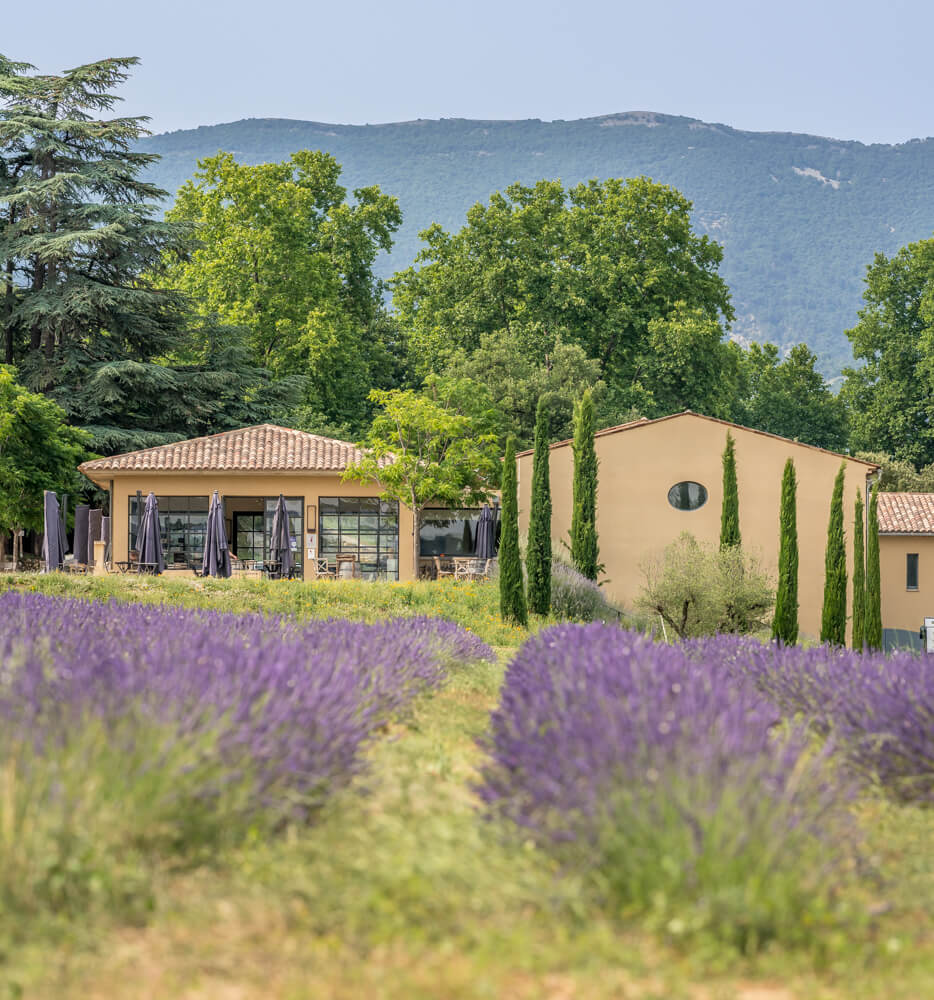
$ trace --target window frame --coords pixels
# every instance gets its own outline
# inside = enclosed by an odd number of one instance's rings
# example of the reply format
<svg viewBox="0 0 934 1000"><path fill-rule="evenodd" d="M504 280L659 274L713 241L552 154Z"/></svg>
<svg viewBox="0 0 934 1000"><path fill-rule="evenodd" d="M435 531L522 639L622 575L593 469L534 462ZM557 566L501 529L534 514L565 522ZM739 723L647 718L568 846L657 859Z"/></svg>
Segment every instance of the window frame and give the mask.
<svg viewBox="0 0 934 1000"><path fill-rule="evenodd" d="M917 592L920 588L920 564L919 553L906 553L906 591L913 592ZM912 576L912 570L913 568L914 585L911 584Z"/></svg>

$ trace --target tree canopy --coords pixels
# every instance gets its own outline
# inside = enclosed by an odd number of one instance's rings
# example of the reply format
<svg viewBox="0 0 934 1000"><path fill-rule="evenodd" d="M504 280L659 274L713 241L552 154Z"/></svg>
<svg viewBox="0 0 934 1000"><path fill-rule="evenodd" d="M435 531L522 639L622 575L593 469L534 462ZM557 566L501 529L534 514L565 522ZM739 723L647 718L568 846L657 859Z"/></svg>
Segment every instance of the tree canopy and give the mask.
<svg viewBox="0 0 934 1000"><path fill-rule="evenodd" d="M733 316L728 289L718 272L723 250L717 243L692 232L689 201L674 189L642 178L591 181L565 190L559 181L541 181L533 186L514 184L468 210L466 224L452 235L436 224L421 234L425 244L414 265L393 278L393 301L401 323L410 335L420 371L441 370L458 350L472 356L490 334L505 336L534 357L550 352L558 342L578 346L598 367L616 408L626 409L644 400L646 371L659 365L658 354L677 355L685 339L708 343L712 333L717 348L705 361L716 367L725 325ZM681 407L693 400L687 383L669 371L666 392ZM707 371L697 377L704 392L710 389Z"/></svg>
<svg viewBox="0 0 934 1000"><path fill-rule="evenodd" d="M355 189L352 204L339 181L341 166L329 154L304 150L281 162L252 165L238 164L230 152L201 160L194 178L182 186L167 217L172 223L192 225L199 241L189 256L166 258L167 279L206 311L247 330L254 363L280 374L304 375L308 386L308 401L330 420L363 421L370 387L387 387L386 373L394 367L378 283L371 268L379 251L388 251L402 217L396 200L375 186Z"/></svg>

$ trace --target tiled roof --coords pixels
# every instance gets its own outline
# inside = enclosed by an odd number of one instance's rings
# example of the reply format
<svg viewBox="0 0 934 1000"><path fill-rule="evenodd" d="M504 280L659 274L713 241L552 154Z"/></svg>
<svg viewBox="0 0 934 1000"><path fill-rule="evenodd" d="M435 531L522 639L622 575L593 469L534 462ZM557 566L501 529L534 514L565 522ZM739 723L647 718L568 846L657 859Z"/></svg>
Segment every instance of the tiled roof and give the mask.
<svg viewBox="0 0 934 1000"><path fill-rule="evenodd" d="M746 427L732 422L698 413L688 410L653 419L643 418L619 425L597 430L594 436L601 437L652 426L666 421L689 417L720 424L728 428L735 428L766 437L795 444L801 447L829 454L858 464L862 464L873 470L878 469L877 464L845 455L768 432ZM568 439L550 444L551 450L572 445L572 440ZM533 454L533 448L517 453L517 458Z"/></svg>
<svg viewBox="0 0 934 1000"><path fill-rule="evenodd" d="M877 513L880 533L934 533L934 493L899 493L879 492L878 497L878 506Z"/></svg>
<svg viewBox="0 0 934 1000"><path fill-rule="evenodd" d="M361 457L362 452L352 443L269 424L263 424L204 437L187 440L86 462L79 467L85 474L128 471L192 471L270 472L289 471L341 471Z"/></svg>

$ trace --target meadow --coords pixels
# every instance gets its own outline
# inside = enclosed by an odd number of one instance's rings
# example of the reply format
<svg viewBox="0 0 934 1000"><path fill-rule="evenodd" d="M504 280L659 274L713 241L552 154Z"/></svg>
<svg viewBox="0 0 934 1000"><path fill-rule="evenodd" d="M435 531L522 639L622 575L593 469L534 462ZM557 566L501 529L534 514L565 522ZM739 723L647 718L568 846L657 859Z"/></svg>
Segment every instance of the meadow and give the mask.
<svg viewBox="0 0 934 1000"><path fill-rule="evenodd" d="M669 647L616 627L537 622L531 634L498 621L496 588L490 585L262 584L21 576L0 581L0 894L0 977L10 997L299 997L818 998L922 997L934 991L933 674L922 660L785 650L726 637Z"/></svg>

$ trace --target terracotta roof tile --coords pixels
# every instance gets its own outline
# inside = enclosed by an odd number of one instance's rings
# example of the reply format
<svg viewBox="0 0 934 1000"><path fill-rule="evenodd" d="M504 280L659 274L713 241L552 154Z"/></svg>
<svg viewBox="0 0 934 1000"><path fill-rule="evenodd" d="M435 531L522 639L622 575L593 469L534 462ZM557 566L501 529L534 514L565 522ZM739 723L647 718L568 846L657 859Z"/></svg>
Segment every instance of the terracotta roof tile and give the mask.
<svg viewBox="0 0 934 1000"><path fill-rule="evenodd" d="M877 514L880 533L934 533L934 493L901 493L879 492Z"/></svg>
<svg viewBox="0 0 934 1000"><path fill-rule="evenodd" d="M78 468L85 473L132 471L308 471L341 471L362 456L361 451L352 443L269 424L263 424L85 462Z"/></svg>

